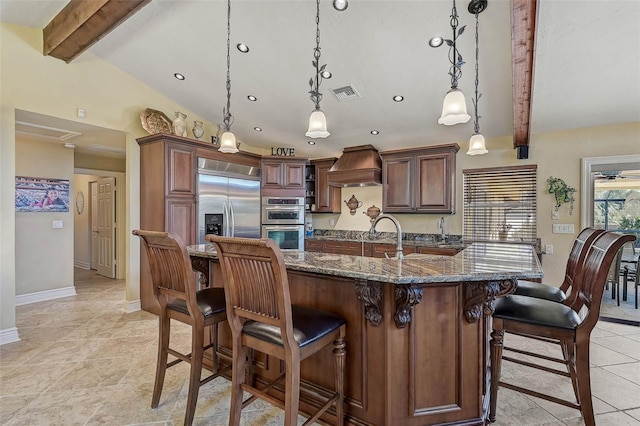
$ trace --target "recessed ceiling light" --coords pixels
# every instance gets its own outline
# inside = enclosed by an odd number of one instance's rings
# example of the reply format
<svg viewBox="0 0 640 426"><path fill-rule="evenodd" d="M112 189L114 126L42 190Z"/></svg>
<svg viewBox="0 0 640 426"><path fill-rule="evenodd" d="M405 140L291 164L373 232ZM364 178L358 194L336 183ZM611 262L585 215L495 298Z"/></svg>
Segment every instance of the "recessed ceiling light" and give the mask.
<svg viewBox="0 0 640 426"><path fill-rule="evenodd" d="M255 128L254 126L254 130L258 132L261 132L262 130L262 128L256 126Z"/></svg>
<svg viewBox="0 0 640 426"><path fill-rule="evenodd" d="M252 95L249 95L247 96L248 100L249 100L253 102L257 101L257 98L256 97Z"/></svg>
<svg viewBox="0 0 640 426"><path fill-rule="evenodd" d="M237 48L240 52L245 53L249 52L249 47L243 43L238 43L237 46Z"/></svg>
<svg viewBox="0 0 640 426"><path fill-rule="evenodd" d="M185 80L185 76L183 74L179 73L174 73L174 77L179 80Z"/></svg>
<svg viewBox="0 0 640 426"><path fill-rule="evenodd" d="M401 95L395 95L393 98L394 101L397 102L402 102L404 99L405 98Z"/></svg>
<svg viewBox="0 0 640 426"><path fill-rule="evenodd" d="M321 76L325 79L330 79L332 77L332 73L328 71L323 71L322 73L321 71Z"/></svg>
<svg viewBox="0 0 640 426"><path fill-rule="evenodd" d="M438 36L434 37L429 40L429 46L436 48L442 45L444 40L443 39L442 37Z"/></svg>
<svg viewBox="0 0 640 426"><path fill-rule="evenodd" d="M316 143L315 141L311 140L309 140L308 143L310 145L315 145Z"/></svg>
<svg viewBox="0 0 640 426"><path fill-rule="evenodd" d="M336 10L341 11L343 11L347 9L348 5L348 0L333 0L333 6Z"/></svg>
<svg viewBox="0 0 640 426"><path fill-rule="evenodd" d="M370 133L373 135L378 135L380 132L377 130L372 130Z"/></svg>

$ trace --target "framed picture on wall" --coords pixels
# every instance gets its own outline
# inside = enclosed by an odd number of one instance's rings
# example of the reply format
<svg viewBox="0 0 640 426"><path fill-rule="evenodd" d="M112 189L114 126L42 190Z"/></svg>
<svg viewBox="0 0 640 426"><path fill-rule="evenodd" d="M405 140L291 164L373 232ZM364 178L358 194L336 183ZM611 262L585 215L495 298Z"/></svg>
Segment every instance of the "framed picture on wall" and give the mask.
<svg viewBox="0 0 640 426"><path fill-rule="evenodd" d="M50 178L44 178L16 176L15 185L15 208L16 212L69 212L69 180L65 180Z"/></svg>

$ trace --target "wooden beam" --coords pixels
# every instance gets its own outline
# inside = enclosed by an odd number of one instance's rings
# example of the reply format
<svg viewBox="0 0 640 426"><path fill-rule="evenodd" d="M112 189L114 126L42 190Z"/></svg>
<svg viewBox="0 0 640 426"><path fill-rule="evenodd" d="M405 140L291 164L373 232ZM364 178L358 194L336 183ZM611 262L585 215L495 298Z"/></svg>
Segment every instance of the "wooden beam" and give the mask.
<svg viewBox="0 0 640 426"><path fill-rule="evenodd" d="M52 20L43 30L43 54L52 56L68 63L131 16L151 0L71 0Z"/></svg>
<svg viewBox="0 0 640 426"><path fill-rule="evenodd" d="M533 77L533 63L534 59L537 0L511 0L512 61L514 138L514 148L518 149L519 154L517 158L527 158L530 133L530 120ZM527 153L521 157L519 153Z"/></svg>

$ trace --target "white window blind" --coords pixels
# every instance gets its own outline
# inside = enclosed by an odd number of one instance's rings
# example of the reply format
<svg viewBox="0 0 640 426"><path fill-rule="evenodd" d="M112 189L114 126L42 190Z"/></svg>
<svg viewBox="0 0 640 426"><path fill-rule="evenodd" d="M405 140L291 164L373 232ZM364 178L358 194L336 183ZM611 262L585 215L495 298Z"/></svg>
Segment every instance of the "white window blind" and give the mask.
<svg viewBox="0 0 640 426"><path fill-rule="evenodd" d="M537 166L533 165L521 166L463 170L463 237L465 241L495 241L518 242L535 242L537 237L536 196Z"/></svg>

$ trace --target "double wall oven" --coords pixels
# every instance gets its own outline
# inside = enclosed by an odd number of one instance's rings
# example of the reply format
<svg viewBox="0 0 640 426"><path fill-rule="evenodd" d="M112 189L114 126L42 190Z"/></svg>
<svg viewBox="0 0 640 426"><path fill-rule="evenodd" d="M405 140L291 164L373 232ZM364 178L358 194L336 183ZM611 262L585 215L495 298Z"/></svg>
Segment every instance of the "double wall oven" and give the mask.
<svg viewBox="0 0 640 426"><path fill-rule="evenodd" d="M262 221L262 238L271 238L278 244L281 250L304 250L304 241L305 201L304 197L262 197L261 217Z"/></svg>

